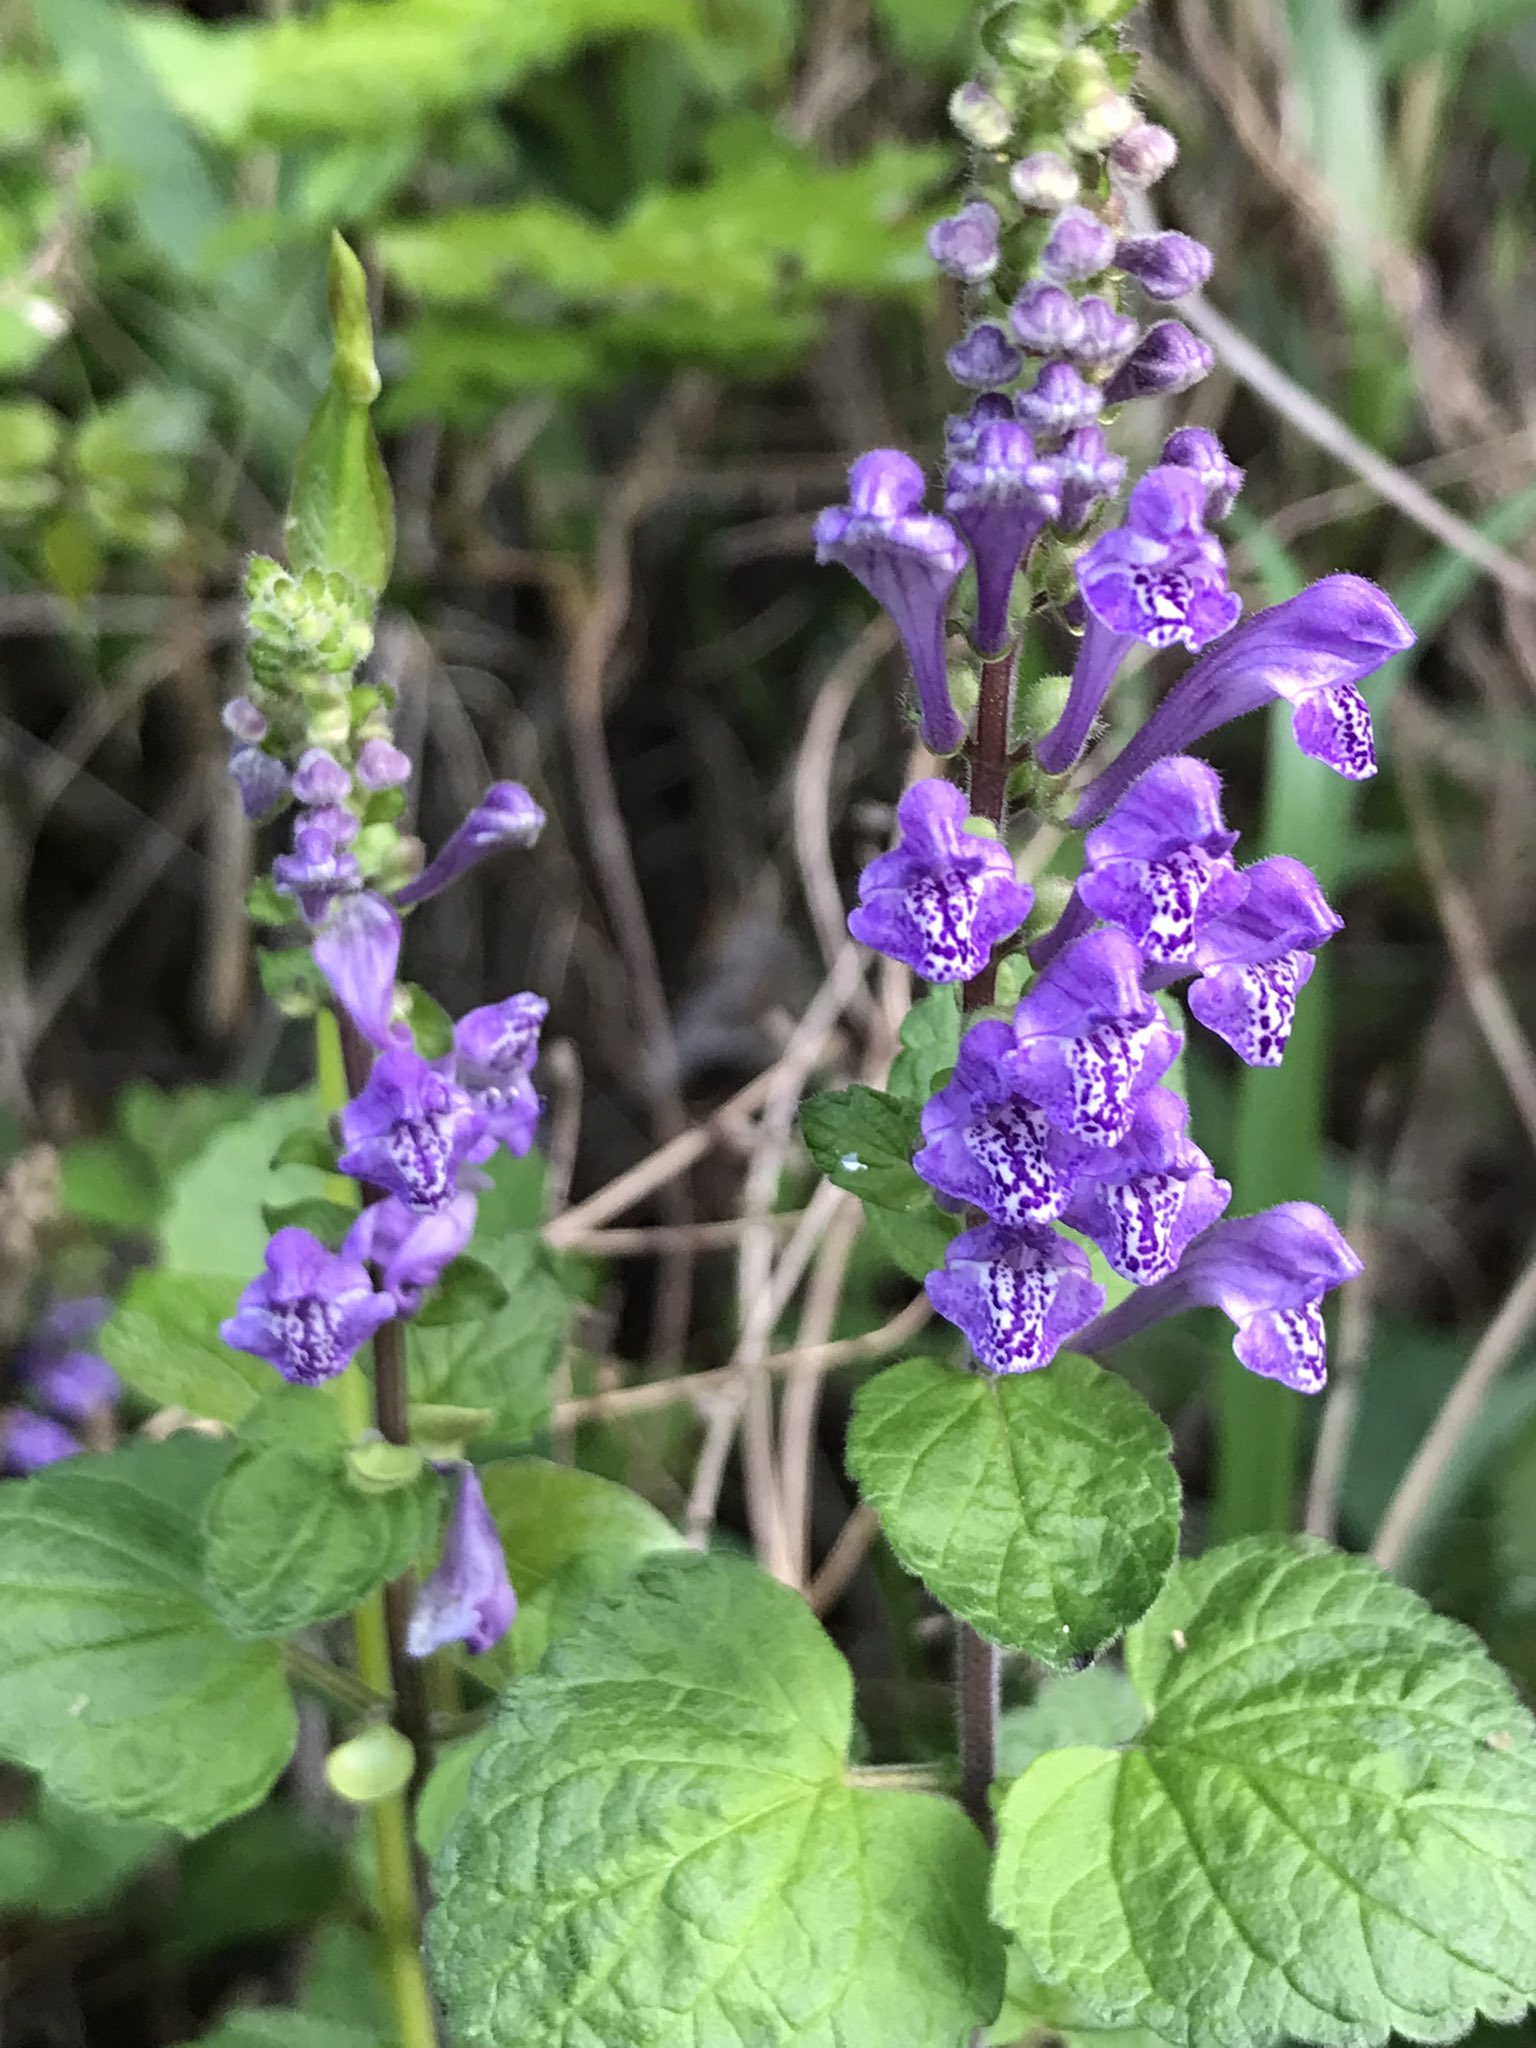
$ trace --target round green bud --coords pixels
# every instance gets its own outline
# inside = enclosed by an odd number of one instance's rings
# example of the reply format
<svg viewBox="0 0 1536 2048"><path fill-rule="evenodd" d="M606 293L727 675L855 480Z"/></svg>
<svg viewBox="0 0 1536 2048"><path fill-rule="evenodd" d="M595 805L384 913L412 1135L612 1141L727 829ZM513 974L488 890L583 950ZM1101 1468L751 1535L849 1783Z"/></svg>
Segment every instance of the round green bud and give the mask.
<svg viewBox="0 0 1536 2048"><path fill-rule="evenodd" d="M1048 873L1035 882L1035 902L1024 928L1024 936L1027 943L1031 943L1053 928L1062 916L1073 893L1074 883L1070 878Z"/></svg>
<svg viewBox="0 0 1536 2048"><path fill-rule="evenodd" d="M413 1404L409 1407L412 1437L437 1459L462 1457L469 1442L489 1430L495 1419L493 1410L440 1404Z"/></svg>
<svg viewBox="0 0 1536 2048"><path fill-rule="evenodd" d="M1012 131L1012 118L1004 102L979 81L972 79L964 82L954 90L948 104L949 117L954 128L969 145L984 152L1000 150L1007 144Z"/></svg>
<svg viewBox="0 0 1536 2048"><path fill-rule="evenodd" d="M425 1459L421 1450L413 1445L399 1445L380 1440L371 1440L351 1446L347 1451L346 1458L349 1482L361 1493L382 1494L399 1490L414 1483L425 1468Z"/></svg>
<svg viewBox="0 0 1536 2048"><path fill-rule="evenodd" d="M415 1767L415 1751L409 1740L389 1723L379 1722L337 1746L326 1758L325 1777L333 1793L351 1804L368 1805L395 1796L409 1786Z"/></svg>
<svg viewBox="0 0 1536 2048"><path fill-rule="evenodd" d="M312 707L305 723L305 736L307 745L321 748L333 753L345 747L350 737L351 725L348 707L344 698L333 698Z"/></svg>
<svg viewBox="0 0 1536 2048"><path fill-rule="evenodd" d="M1015 729L1019 738L1032 741L1040 739L1058 723L1065 709L1070 689L1070 677L1066 675L1050 675L1038 679L1021 690L1016 701L1015 714Z"/></svg>

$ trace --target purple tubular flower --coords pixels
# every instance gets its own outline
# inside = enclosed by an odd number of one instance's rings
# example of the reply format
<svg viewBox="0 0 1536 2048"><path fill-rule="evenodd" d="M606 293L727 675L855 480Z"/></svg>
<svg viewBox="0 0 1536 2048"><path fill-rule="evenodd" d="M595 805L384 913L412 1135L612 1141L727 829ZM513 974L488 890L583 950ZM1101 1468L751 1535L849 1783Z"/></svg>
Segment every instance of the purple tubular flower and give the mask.
<svg viewBox="0 0 1536 2048"><path fill-rule="evenodd" d="M398 1047L379 1054L361 1093L342 1111L341 1126L346 1149L338 1156L338 1170L386 1190L417 1215L446 1210L460 1188L459 1169L467 1164L485 1130L485 1119L464 1090L410 1048Z"/></svg>
<svg viewBox="0 0 1536 2048"><path fill-rule="evenodd" d="M1000 218L995 208L983 199L965 204L956 214L938 220L928 232L926 245L930 256L943 272L968 284L982 284L996 272L1000 259L998 241Z"/></svg>
<svg viewBox="0 0 1536 2048"><path fill-rule="evenodd" d="M1362 577L1337 573L1251 618L1184 674L1113 763L1087 787L1072 820L1077 828L1103 817L1134 779L1159 757L1183 751L1218 727L1277 696L1293 706L1293 730L1300 749L1352 781L1370 777L1376 766L1369 711L1357 685L1415 642L1413 631L1383 591Z"/></svg>
<svg viewBox="0 0 1536 2048"><path fill-rule="evenodd" d="M406 784L410 777L412 764L408 756L388 739L376 736L365 740L359 751L357 763L357 781L368 791L377 791Z"/></svg>
<svg viewBox="0 0 1536 2048"><path fill-rule="evenodd" d="M1017 415L1037 436L1065 433L1089 425L1097 416L1103 405L1103 395L1097 387L1086 382L1070 361L1052 360L1042 365L1033 388L1016 394L1015 407Z"/></svg>
<svg viewBox="0 0 1536 2048"><path fill-rule="evenodd" d="M523 785L508 781L493 784L418 877L394 892L394 902L403 909L434 896L476 864L504 848L528 848L536 842L546 822L546 814Z"/></svg>
<svg viewBox="0 0 1536 2048"><path fill-rule="evenodd" d="M1076 892L1095 917L1124 931L1139 947L1150 976L1193 966L1197 938L1205 927L1241 905L1249 887L1228 856L1238 836L1225 827L1220 804L1220 781L1214 770L1201 760L1181 755L1159 762L1133 785L1108 819L1086 835L1085 868Z"/></svg>
<svg viewBox="0 0 1536 2048"><path fill-rule="evenodd" d="M392 1044L395 1033L392 1016L395 981L401 949L401 922L393 906L376 894L366 892L347 897L335 905L313 941L313 958L335 997L365 1039L378 1050Z"/></svg>
<svg viewBox="0 0 1536 2048"><path fill-rule="evenodd" d="M1161 462L1188 469L1199 477L1205 489L1204 517L1208 523L1216 523L1225 518L1235 504L1246 473L1231 462L1218 438L1208 430L1196 427L1183 427L1171 434L1164 443Z"/></svg>
<svg viewBox="0 0 1536 2048"><path fill-rule="evenodd" d="M265 822L276 814L288 800L290 792L288 773L281 763L255 745L237 747L230 755L228 769L237 789L245 818L254 823Z"/></svg>
<svg viewBox="0 0 1536 2048"><path fill-rule="evenodd" d="M1320 1299L1332 1288L1359 1275L1363 1266L1327 1213L1310 1203L1283 1204L1256 1215L1219 1222L1188 1246L1175 1273L1132 1295L1079 1333L1076 1347L1095 1356L1170 1315L1195 1306L1219 1307L1236 1326L1233 1349L1240 1362L1258 1376L1275 1379L1299 1393L1316 1394L1326 1383L1326 1351Z"/></svg>
<svg viewBox="0 0 1536 2048"><path fill-rule="evenodd" d="M1120 488L1127 468L1125 459L1109 450L1102 428L1095 426L1079 428L1066 435L1053 459L1060 485L1061 510L1056 523L1066 534L1080 533L1099 506Z"/></svg>
<svg viewBox="0 0 1536 2048"><path fill-rule="evenodd" d="M972 1026L962 1039L953 1076L925 1105L921 1119L924 1144L912 1161L918 1174L943 1197L979 1207L991 1221L1014 1228L1052 1222L1065 1211L1075 1178L1095 1149L1060 1133L1043 1110L1022 1098L1012 1066L1013 1034L1007 1023L989 1018Z"/></svg>
<svg viewBox="0 0 1536 2048"><path fill-rule="evenodd" d="M541 1108L530 1074L538 1058L540 1029L548 1013L548 1002L527 991L467 1013L455 1026L456 1079L483 1118L487 1153L499 1142L514 1156L523 1157L531 1147Z"/></svg>
<svg viewBox="0 0 1536 2048"><path fill-rule="evenodd" d="M1050 281L1061 284L1081 283L1092 278L1108 267L1115 254L1115 239L1111 230L1096 216L1081 206L1068 206L1055 218L1039 259L1039 272Z"/></svg>
<svg viewBox="0 0 1536 2048"><path fill-rule="evenodd" d="M1177 231L1165 231L1150 235L1124 238L1117 244L1114 259L1117 267L1131 276L1148 296L1161 301L1176 300L1200 289L1209 279L1212 268L1211 252L1205 245Z"/></svg>
<svg viewBox="0 0 1536 2048"><path fill-rule="evenodd" d="M1088 1259L1079 1247L1049 1229L1033 1226L1015 1230L989 1223L956 1237L947 1248L945 1266L927 1277L926 1290L935 1311L963 1331L982 1370L993 1375L1035 1371L1048 1365L1063 1343L1102 1307L1105 1291L1091 1279Z"/></svg>
<svg viewBox="0 0 1536 2048"><path fill-rule="evenodd" d="M997 943L1019 930L1033 902L1033 892L1018 880L1011 857L998 841L964 830L969 810L962 792L944 779L930 777L911 786L896 810L902 836L895 848L871 861L859 879L860 904L848 917L848 930L856 940L904 964L929 983L960 983L981 972Z"/></svg>
<svg viewBox="0 0 1536 2048"><path fill-rule="evenodd" d="M842 563L889 613L903 641L916 683L923 742L937 754L951 753L960 745L966 731L950 697L944 641L945 615L949 595L967 559L964 545L948 521L921 511L925 484L920 466L901 451L877 450L860 457L850 471L849 506L824 510L815 522L816 560Z"/></svg>
<svg viewBox="0 0 1536 2048"><path fill-rule="evenodd" d="M10 1411L0 1422L0 1470L14 1476L27 1476L49 1465L79 1454L83 1447L70 1431L53 1418L18 1408Z"/></svg>
<svg viewBox="0 0 1536 2048"><path fill-rule="evenodd" d="M1048 213L1073 204L1080 190L1080 181L1076 171L1067 159L1052 151L1036 151L1014 163L1009 172L1010 186L1019 205L1027 211Z"/></svg>
<svg viewBox="0 0 1536 2048"><path fill-rule="evenodd" d="M1036 461L1030 433L1015 421L1000 420L981 427L974 456L954 461L947 470L945 511L970 547L975 566L977 586L975 643L984 656L1000 653L1009 641L1009 603L1014 580L1041 529L1061 509L1056 469L1047 461Z"/></svg>
<svg viewBox="0 0 1536 2048"><path fill-rule="evenodd" d="M1203 525L1204 489L1196 475L1172 465L1148 470L1132 490L1124 525L1102 535L1077 562L1077 584L1090 616L1063 717L1039 745L1036 757L1049 774L1063 773L1079 756L1124 655L1136 639L1160 650L1179 641L1197 648L1231 629L1241 610L1241 598L1227 588L1225 559L1220 543Z"/></svg>
<svg viewBox="0 0 1536 2048"><path fill-rule="evenodd" d="M1105 403L1113 406L1139 398L1176 395L1190 389L1212 371L1215 359L1212 350L1175 319L1155 322L1104 388Z"/></svg>
<svg viewBox="0 0 1536 2048"><path fill-rule="evenodd" d="M508 1633L517 1612L516 1597L509 1578L502 1544L476 1472L467 1462L459 1462L457 1499L448 1524L441 1561L421 1586L407 1629L406 1649L413 1658L423 1658L452 1643L462 1642L472 1654L484 1654Z"/></svg>
<svg viewBox="0 0 1536 2048"><path fill-rule="evenodd" d="M1092 296L1079 301L1080 329L1077 341L1067 350L1082 369L1105 370L1121 363L1135 346L1140 331L1135 318L1119 312L1102 297Z"/></svg>
<svg viewBox="0 0 1536 2048"><path fill-rule="evenodd" d="M966 413L948 416L945 425L945 453L949 460L971 459L976 455L981 431L988 425L999 421L1012 422L1016 418L1012 398L1005 392L991 391L978 394Z"/></svg>
<svg viewBox="0 0 1536 2048"><path fill-rule="evenodd" d="M1036 281L1027 285L1014 300L1010 313L1010 321L1015 337L1026 354L1045 357L1075 354L1082 332L1082 314L1077 300L1058 284Z"/></svg>
<svg viewBox="0 0 1536 2048"><path fill-rule="evenodd" d="M308 925L318 928L336 898L360 891L362 882L358 860L348 849L332 808L324 812L301 812L294 825L292 852L276 857L271 870L278 892L295 898Z"/></svg>
<svg viewBox="0 0 1536 2048"><path fill-rule="evenodd" d="M295 770L292 784L294 796L303 804L315 806L340 804L351 790L351 776L324 748L312 747L303 753Z"/></svg>
<svg viewBox="0 0 1536 2048"><path fill-rule="evenodd" d="M376 1291L365 1266L354 1255L330 1253L308 1230L291 1225L276 1232L267 1245L265 1271L242 1292L235 1313L220 1325L220 1336L230 1347L267 1360L291 1383L314 1386L337 1376L380 1326L397 1313L391 1294Z"/></svg>
<svg viewBox="0 0 1536 2048"><path fill-rule="evenodd" d="M1126 1138L1119 1145L1092 1153L1088 1169L1076 1180L1063 1220L1096 1242L1115 1271L1141 1288L1156 1283L1174 1271L1190 1242L1216 1221L1231 1200L1231 1186L1216 1177L1206 1156L1187 1136L1188 1106L1170 1089L1156 1087L1143 1097Z"/></svg>
<svg viewBox="0 0 1536 2048"><path fill-rule="evenodd" d="M70 1350L59 1357L42 1360L25 1368L25 1378L30 1389L43 1405L69 1422L83 1422L113 1405L121 1390L120 1378L105 1358L85 1350Z"/></svg>
<svg viewBox="0 0 1536 2048"><path fill-rule="evenodd" d="M456 1194L442 1211L422 1215L391 1196L363 1208L344 1242L343 1255L380 1268L384 1291L394 1298L400 1316L413 1316L419 1309L426 1292L436 1285L446 1267L466 1250L474 1229L477 1205L474 1192Z"/></svg>
<svg viewBox="0 0 1536 2048"><path fill-rule="evenodd" d="M1171 170L1178 157L1177 141L1167 129L1153 123L1139 122L1115 140L1110 146L1108 160L1112 181L1120 187L1135 190L1147 190Z"/></svg>
<svg viewBox="0 0 1536 2048"><path fill-rule="evenodd" d="M1326 900L1316 880L1303 863L1287 856L1273 856L1242 872L1244 895L1234 908L1201 930L1191 953L1200 978L1189 988L1189 1007L1199 1022L1222 1038L1249 1066L1279 1065L1292 1029L1297 997L1313 973L1315 950L1342 928L1342 922Z"/></svg>
<svg viewBox="0 0 1536 2048"><path fill-rule="evenodd" d="M1143 962L1136 946L1120 932L1099 929L1067 945L1029 987L1014 1013L1012 1066L1021 1094L1044 1109L1058 1128L1090 1145L1113 1146L1127 1137L1139 1100L1175 1059L1183 1040L1142 985Z"/></svg>
<svg viewBox="0 0 1536 2048"><path fill-rule="evenodd" d="M232 738L246 745L258 745L268 732L268 721L265 715L249 696L238 695L226 702L221 711L221 723Z"/></svg>
<svg viewBox="0 0 1536 2048"><path fill-rule="evenodd" d="M969 388L987 390L1013 383L1022 370L1022 357L1009 341L1002 327L994 322L982 322L973 327L962 340L947 351L946 364L950 374L956 381Z"/></svg>

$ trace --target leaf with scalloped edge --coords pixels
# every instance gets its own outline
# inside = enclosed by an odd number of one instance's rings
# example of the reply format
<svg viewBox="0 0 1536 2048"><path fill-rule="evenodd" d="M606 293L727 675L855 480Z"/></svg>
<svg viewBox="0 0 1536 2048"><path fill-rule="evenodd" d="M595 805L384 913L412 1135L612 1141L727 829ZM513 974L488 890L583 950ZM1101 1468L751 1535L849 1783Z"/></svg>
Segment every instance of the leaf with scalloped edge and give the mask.
<svg viewBox="0 0 1536 2048"><path fill-rule="evenodd" d="M1001 1377L966 1373L927 1358L906 1360L867 1380L856 1398L847 1454L851 1470L898 1557L938 1598L990 1640L1058 1664L1094 1651L1143 1613L1156 1595L1174 1558L1179 1522L1179 1490L1166 1429L1133 1388L1085 1358L1064 1354L1042 1373Z"/></svg>
<svg viewBox="0 0 1536 2048"><path fill-rule="evenodd" d="M1001 1949L984 1910L986 1849L957 1808L933 1795L852 1787L845 1779L852 1683L846 1666L799 1597L741 1559L676 1553L652 1559L614 1595L595 1600L535 1674L513 1685L434 1872L438 1902L428 1929L437 1982L459 2048L807 2048L961 2048L995 2011L1001 1994Z"/></svg>
<svg viewBox="0 0 1536 2048"><path fill-rule="evenodd" d="M1003 1802L992 1906L1044 1983L1065 1988L1104 2026L1144 2026L1190 2048L1261 2048L1278 2038L1364 2048L1397 2032L1415 2041L1452 2041L1479 2015L1512 2021L1536 1994L1536 1729L1505 1678L1466 1628L1438 1616L1369 1563L1302 1540L1254 1539L1227 1546L1180 1570L1127 1642L1127 1668L1149 1716L1125 1750L1055 1749L1025 1770Z"/></svg>

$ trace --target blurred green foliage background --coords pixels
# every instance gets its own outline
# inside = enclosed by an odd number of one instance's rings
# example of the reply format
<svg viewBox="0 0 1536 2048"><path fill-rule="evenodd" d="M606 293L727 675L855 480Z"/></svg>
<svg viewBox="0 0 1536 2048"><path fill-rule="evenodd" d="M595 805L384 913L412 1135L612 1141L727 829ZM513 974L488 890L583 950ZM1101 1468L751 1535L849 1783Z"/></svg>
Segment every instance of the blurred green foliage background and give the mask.
<svg viewBox="0 0 1536 2048"><path fill-rule="evenodd" d="M528 780L556 821L524 866L490 871L413 922L411 972L455 1009L530 985L553 1001L559 1169L592 1188L761 1068L821 979L851 875L884 833L908 749L897 667L851 582L810 564L809 524L861 447L895 443L937 459L957 310L929 275L921 234L961 171L943 109L972 52L969 0L307 0L149 7L118 0L8 0L0 9L0 1230L0 1338L17 1339L44 1288L96 1284L150 1253L211 1140L259 1097L306 1079L307 1041L255 997L243 895L261 855L228 799L218 707L242 679L238 587L245 555L277 544L288 469L327 368L323 260L333 226L363 252L377 283L386 452L400 510L400 559L377 655L399 682L424 835L439 838L494 774ZM1418 649L1377 688L1386 772L1356 794L1249 722L1217 750L1249 848L1308 857L1347 913L1280 1074L1242 1075L1199 1043L1188 1075L1202 1140L1247 1207L1308 1195L1349 1216L1372 1260L1338 1350L1362 1405L1348 1456L1312 1508L1362 1546L1451 1384L1536 1247L1536 460L1536 15L1524 0L1163 0L1132 18L1144 102L1184 146L1159 208L1217 253L1211 296L1243 342L1187 405L1121 423L1120 446L1142 462L1185 416L1219 428L1250 481L1230 538L1251 606L1341 566L1384 582L1422 631ZM339 1848L307 1807L300 1793L167 1861L9 1793L0 1834L6 2044L182 2042L249 1989L307 1999L321 2043L361 2026ZM1415 1533L1405 1571L1536 1686L1536 1347L1522 1334ZM1290 1484L1282 1421L1223 1377L1223 1337L1180 1329L1130 1365L1173 1423L1199 1538L1224 1416L1222 1516ZM942 1655L927 1659L917 1592L876 1549L828 1617L858 1667L875 1750L943 1743ZM718 1363L731 1344L731 1263L712 1254L681 1310L650 1260L594 1274L581 1361ZM678 1513L696 1429L688 1410L582 1429L580 1457ZM854 1505L838 1461L848 1385L829 1384L811 1493L818 1555ZM906 1291L861 1245L835 1333L870 1329ZM1479 561L1402 505L1403 483L1426 489L1495 546ZM731 1214L739 1167L711 1157L681 1198L696 1218ZM1341 428L1391 469L1364 478Z"/></svg>

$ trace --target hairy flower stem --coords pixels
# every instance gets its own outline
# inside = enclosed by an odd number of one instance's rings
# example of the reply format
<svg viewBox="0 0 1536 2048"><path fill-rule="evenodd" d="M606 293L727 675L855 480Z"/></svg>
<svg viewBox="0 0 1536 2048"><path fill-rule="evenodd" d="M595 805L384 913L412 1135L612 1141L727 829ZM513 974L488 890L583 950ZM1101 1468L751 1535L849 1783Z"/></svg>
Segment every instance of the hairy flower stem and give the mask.
<svg viewBox="0 0 1536 2048"><path fill-rule="evenodd" d="M989 1843L995 1838L989 1790L995 1775L1000 1692L1001 1653L966 1623L958 1622L957 1692L962 1804ZM1001 832L1005 824L1015 655L1012 649L982 665L975 734L968 748L970 811ZM987 1006L994 998L996 964L991 959L963 989L962 1006L967 1013Z"/></svg>
<svg viewBox="0 0 1536 2048"><path fill-rule="evenodd" d="M379 1932L383 1943L392 2006L401 2048L440 2048L437 2022L421 1959L421 1901L408 1798L398 1793L372 1803L368 1809L377 1875ZM353 1616L354 1652L358 1676L373 1693L393 1700L394 1719L415 1745L419 1741L407 1721L400 1676L417 1689L421 1673L403 1654L405 1616L409 1610L409 1587L397 1619L386 1598L395 1588L370 1594ZM323 1012L317 1021L317 1062L322 1106L328 1115L340 1110L356 1088L354 1077L359 1065L366 1079L367 1048L338 1037L337 1019ZM359 1434L372 1423L367 1385L359 1364L351 1365L337 1386L350 1427ZM417 1778L424 1770L425 1748L416 1746ZM404 1363L397 1344L397 1369L403 1390ZM351 1182L339 1183L347 1199L356 1198ZM425 1701L421 1703L423 1743L426 1734Z"/></svg>

